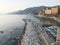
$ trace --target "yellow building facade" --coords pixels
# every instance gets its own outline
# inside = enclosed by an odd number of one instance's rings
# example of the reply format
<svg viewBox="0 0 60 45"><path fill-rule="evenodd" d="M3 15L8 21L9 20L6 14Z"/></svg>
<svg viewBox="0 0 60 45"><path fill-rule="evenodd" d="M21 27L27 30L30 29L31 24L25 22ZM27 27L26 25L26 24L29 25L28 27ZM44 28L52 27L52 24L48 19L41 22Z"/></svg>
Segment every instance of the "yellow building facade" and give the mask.
<svg viewBox="0 0 60 45"><path fill-rule="evenodd" d="M39 11L43 14L50 15L55 15L60 14L60 6L53 6L55 7L46 8L43 13L43 11Z"/></svg>

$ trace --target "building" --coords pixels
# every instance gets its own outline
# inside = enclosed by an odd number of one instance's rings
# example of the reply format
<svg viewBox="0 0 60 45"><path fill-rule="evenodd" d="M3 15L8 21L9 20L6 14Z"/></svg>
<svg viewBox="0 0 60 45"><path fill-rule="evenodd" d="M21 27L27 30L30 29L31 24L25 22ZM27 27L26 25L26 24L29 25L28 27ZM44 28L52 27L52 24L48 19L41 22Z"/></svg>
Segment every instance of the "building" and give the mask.
<svg viewBox="0 0 60 45"><path fill-rule="evenodd" d="M44 9L44 12L43 10L39 12L39 14L43 14L50 15L55 15L60 14L60 6L55 6L51 7Z"/></svg>
<svg viewBox="0 0 60 45"><path fill-rule="evenodd" d="M56 7L52 7L51 10L51 14L54 15L58 14L59 13L58 10L59 10L58 6L54 6Z"/></svg>
<svg viewBox="0 0 60 45"><path fill-rule="evenodd" d="M51 8L46 8L44 12L46 13L43 14L47 14L50 15L51 13Z"/></svg>
<svg viewBox="0 0 60 45"><path fill-rule="evenodd" d="M42 10L37 14L41 15L39 14L44 14L45 12L44 13L45 9Z"/></svg>

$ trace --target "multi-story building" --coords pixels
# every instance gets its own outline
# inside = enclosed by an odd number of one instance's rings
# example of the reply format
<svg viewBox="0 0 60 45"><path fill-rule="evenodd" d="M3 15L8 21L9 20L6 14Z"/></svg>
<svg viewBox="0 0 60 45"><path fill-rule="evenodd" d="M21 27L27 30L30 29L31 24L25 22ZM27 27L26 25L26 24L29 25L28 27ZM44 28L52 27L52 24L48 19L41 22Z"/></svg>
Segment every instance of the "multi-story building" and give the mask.
<svg viewBox="0 0 60 45"><path fill-rule="evenodd" d="M46 14L50 15L51 13L51 8L47 8L44 10L44 14Z"/></svg>
<svg viewBox="0 0 60 45"><path fill-rule="evenodd" d="M59 6L55 6L51 8L51 14L54 15L59 14Z"/></svg>
<svg viewBox="0 0 60 45"><path fill-rule="evenodd" d="M52 7L51 7L44 9L44 12L43 10L38 13L41 14L39 13L43 14L50 15L55 15L60 14L60 6L54 6Z"/></svg>

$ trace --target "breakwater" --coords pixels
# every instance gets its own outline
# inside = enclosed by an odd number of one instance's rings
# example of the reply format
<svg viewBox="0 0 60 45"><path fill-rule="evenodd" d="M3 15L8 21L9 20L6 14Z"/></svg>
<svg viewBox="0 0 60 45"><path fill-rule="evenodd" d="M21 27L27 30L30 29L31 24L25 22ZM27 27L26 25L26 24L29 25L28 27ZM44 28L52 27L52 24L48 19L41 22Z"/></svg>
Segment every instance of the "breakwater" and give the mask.
<svg viewBox="0 0 60 45"><path fill-rule="evenodd" d="M41 25L38 24L34 22L29 19L24 19L25 25L25 26L24 30L18 42L18 45L52 45L50 44L54 42L54 40L53 39L49 37L49 36L46 32L45 28ZM52 39L52 40L51 41L51 39Z"/></svg>

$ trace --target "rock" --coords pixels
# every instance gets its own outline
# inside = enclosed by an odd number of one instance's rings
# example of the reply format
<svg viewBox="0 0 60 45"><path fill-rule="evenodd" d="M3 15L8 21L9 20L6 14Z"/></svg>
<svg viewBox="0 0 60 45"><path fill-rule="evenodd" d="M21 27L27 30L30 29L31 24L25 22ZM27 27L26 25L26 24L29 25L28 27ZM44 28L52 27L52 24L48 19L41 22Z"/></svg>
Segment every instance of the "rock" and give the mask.
<svg viewBox="0 0 60 45"><path fill-rule="evenodd" d="M26 33L24 33L22 38L20 39L19 40L18 45L43 45L42 41L41 43L42 40L39 34L39 33L38 29L37 24L32 21L28 19L24 19L25 24L26 22L25 29L26 27L25 32Z"/></svg>
<svg viewBox="0 0 60 45"><path fill-rule="evenodd" d="M20 38L18 37L15 37L11 39L15 40L18 40Z"/></svg>
<svg viewBox="0 0 60 45"><path fill-rule="evenodd" d="M0 31L0 33L5 33L2 31Z"/></svg>
<svg viewBox="0 0 60 45"><path fill-rule="evenodd" d="M19 38L18 45L50 45L52 41L54 43L55 41L53 40L52 35L51 38L49 37L50 33L47 31L47 29L45 29L45 26L53 29L53 27L51 27L51 25L39 25L38 23L34 22L29 19L23 19L25 23L25 27L21 37ZM54 28L56 27L54 26ZM47 34L47 33L49 33ZM47 32L46 31L47 31ZM48 35L49 34L49 35Z"/></svg>

